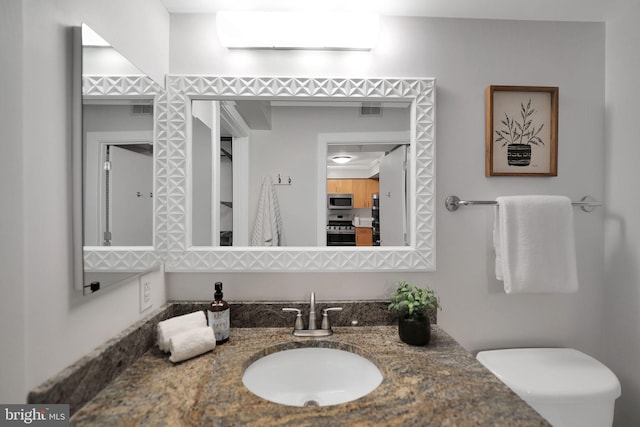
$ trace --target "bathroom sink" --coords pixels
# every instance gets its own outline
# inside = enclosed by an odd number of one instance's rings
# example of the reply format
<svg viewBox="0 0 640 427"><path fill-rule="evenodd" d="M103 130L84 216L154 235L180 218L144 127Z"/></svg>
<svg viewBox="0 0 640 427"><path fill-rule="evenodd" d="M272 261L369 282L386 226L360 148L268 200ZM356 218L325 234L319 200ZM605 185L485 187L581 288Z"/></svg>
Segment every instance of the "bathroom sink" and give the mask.
<svg viewBox="0 0 640 427"><path fill-rule="evenodd" d="M346 351L330 348L317 348L313 347L279 351L258 359L247 368L242 376L243 383L251 392L264 399L280 404L292 406L326 406L349 402L363 397L378 387L383 379L381 372L371 361L359 355Z"/></svg>

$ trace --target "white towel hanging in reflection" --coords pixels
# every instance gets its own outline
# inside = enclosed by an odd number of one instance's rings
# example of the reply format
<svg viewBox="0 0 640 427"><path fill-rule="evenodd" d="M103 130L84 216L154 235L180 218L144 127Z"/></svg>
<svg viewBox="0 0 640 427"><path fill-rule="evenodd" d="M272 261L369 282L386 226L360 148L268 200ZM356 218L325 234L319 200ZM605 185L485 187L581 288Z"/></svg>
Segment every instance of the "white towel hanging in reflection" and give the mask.
<svg viewBox="0 0 640 427"><path fill-rule="evenodd" d="M551 293L556 292L565 293L577 291L578 285L575 249L575 240L571 200L563 196L511 196L497 198L496 216L494 226L494 244L496 255L496 276L498 280L504 280L505 293Z"/></svg>
<svg viewBox="0 0 640 427"><path fill-rule="evenodd" d="M282 242L282 222L278 203L274 185L270 176L263 177L261 191L256 218L251 241L251 246L280 246Z"/></svg>

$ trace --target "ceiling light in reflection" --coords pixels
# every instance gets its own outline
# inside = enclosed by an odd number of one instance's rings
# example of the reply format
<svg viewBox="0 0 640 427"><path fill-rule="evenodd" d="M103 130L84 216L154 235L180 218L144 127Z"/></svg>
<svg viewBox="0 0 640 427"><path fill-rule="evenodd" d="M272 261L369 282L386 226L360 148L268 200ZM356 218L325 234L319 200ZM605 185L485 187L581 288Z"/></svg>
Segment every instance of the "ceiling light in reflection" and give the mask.
<svg viewBox="0 0 640 427"><path fill-rule="evenodd" d="M339 164L344 164L349 162L352 160L352 156L348 155L337 155L332 157L332 161Z"/></svg>

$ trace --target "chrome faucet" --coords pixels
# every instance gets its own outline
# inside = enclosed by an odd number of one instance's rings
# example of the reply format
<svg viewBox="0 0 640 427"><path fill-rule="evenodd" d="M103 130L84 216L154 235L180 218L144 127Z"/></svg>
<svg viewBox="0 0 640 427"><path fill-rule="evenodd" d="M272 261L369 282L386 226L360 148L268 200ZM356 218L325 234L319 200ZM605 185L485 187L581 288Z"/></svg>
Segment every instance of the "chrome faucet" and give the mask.
<svg viewBox="0 0 640 427"><path fill-rule="evenodd" d="M307 329L304 329L304 323L302 317L302 310L295 308L284 308L281 310L288 312L296 312L296 318L292 334L295 336L304 337L321 337L328 336L333 334L328 314L331 311L341 311L343 307L332 307L323 309L322 314L321 329L317 329L317 324L315 308L315 293L311 291L310 302L309 321Z"/></svg>
<svg viewBox="0 0 640 427"><path fill-rule="evenodd" d="M310 306L309 317L308 330L316 330L317 328L316 316L315 311L315 293L311 291L310 300Z"/></svg>

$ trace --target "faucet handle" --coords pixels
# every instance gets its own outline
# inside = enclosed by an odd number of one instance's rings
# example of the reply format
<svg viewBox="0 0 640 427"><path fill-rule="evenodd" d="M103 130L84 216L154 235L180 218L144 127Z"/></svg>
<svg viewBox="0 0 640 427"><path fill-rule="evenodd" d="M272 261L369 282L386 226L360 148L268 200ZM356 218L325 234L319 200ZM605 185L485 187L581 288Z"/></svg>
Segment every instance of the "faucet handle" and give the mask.
<svg viewBox="0 0 640 427"><path fill-rule="evenodd" d="M302 317L302 313L300 309L294 308L282 308L282 311L287 312L296 312L296 318L294 326L294 331L297 330L302 330L304 329L304 325Z"/></svg>
<svg viewBox="0 0 640 427"><path fill-rule="evenodd" d="M331 311L342 311L342 307L329 307L331 308L326 308L322 310L322 314L321 329L326 330L330 330L331 328L330 322L329 320L328 313Z"/></svg>

